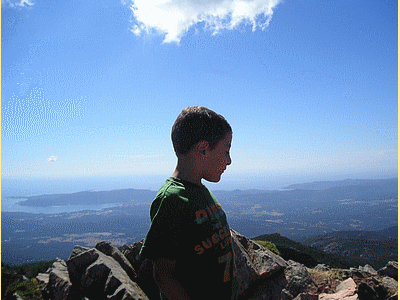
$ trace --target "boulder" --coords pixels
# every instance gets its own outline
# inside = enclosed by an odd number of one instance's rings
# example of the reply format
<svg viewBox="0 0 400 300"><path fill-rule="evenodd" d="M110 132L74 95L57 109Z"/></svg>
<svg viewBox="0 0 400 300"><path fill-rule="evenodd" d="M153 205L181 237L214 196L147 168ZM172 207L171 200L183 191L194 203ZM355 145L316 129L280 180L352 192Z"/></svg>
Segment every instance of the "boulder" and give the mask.
<svg viewBox="0 0 400 300"><path fill-rule="evenodd" d="M368 274L367 274L359 269L360 268L355 268L351 267L350 269L344 269L343 272L343 277L344 279L353 278L358 278L362 279L363 278L368 277Z"/></svg>
<svg viewBox="0 0 400 300"><path fill-rule="evenodd" d="M58 300L71 299L69 295L70 295L71 285L67 268L65 261L57 258L55 262L53 263L52 268L48 269L46 273L39 273L37 277L36 277L38 281L45 283L45 284L42 290L42 295L43 299L47 300Z"/></svg>
<svg viewBox="0 0 400 300"><path fill-rule="evenodd" d="M96 249L91 249L83 252L76 251L67 261L67 265L72 285L73 294L77 297L86 297L89 299L107 300L106 299L120 300L135 299L149 299L140 288L129 276L117 261L113 257L108 256Z"/></svg>
<svg viewBox="0 0 400 300"><path fill-rule="evenodd" d="M304 291L309 290L313 288L317 289L316 285L313 281L306 267L299 263L292 261L288 261L289 266L285 270L285 276L287 280L287 284L284 290L284 295L288 296L292 299Z"/></svg>
<svg viewBox="0 0 400 300"><path fill-rule="evenodd" d="M398 290L398 282L394 279L386 276L382 278L382 285L388 290Z"/></svg>
<svg viewBox="0 0 400 300"><path fill-rule="evenodd" d="M78 255L91 249L92 248L83 247L85 246L76 245L73 249L69 258L70 259Z"/></svg>
<svg viewBox="0 0 400 300"><path fill-rule="evenodd" d="M340 285L336 288L336 292L333 294L326 294L324 293L319 295L319 300L355 300L359 299L357 293L356 295L357 286L353 279L349 278L339 284Z"/></svg>
<svg viewBox="0 0 400 300"><path fill-rule="evenodd" d="M350 273L351 273L350 277L355 278L353 277L364 278L366 277L366 274L359 269L355 268L350 268Z"/></svg>
<svg viewBox="0 0 400 300"><path fill-rule="evenodd" d="M49 291L49 299L56 300L63 300L67 298L66 296L68 295L71 288L71 284L65 261L59 259L53 263L53 269L49 275L49 281L44 290Z"/></svg>
<svg viewBox="0 0 400 300"><path fill-rule="evenodd" d="M238 292L240 296L240 299L261 299L266 300L279 299L281 293L287 282L283 271L287 267L287 263L279 256L247 238L232 229L231 233L235 258L235 262L237 269L237 278L239 286Z"/></svg>
<svg viewBox="0 0 400 300"><path fill-rule="evenodd" d="M379 299L378 297L377 299L377 294L373 287L364 282L362 282L358 285L357 292L360 300Z"/></svg>
<svg viewBox="0 0 400 300"><path fill-rule="evenodd" d="M378 274L382 276L388 276L396 280L397 282L398 278L398 263L394 261L390 261L385 267L379 270L378 269Z"/></svg>
<svg viewBox="0 0 400 300"><path fill-rule="evenodd" d="M37 280L41 283L47 284L49 281L49 273L39 273L36 277Z"/></svg>
<svg viewBox="0 0 400 300"><path fill-rule="evenodd" d="M369 277L371 278L368 278L367 282L372 289L374 290L375 294L374 299L385 299L388 294L388 289L380 282L374 277ZM386 277L395 281L396 282L395 280L389 277ZM358 290L360 290L360 286L359 285Z"/></svg>
<svg viewBox="0 0 400 300"><path fill-rule="evenodd" d="M132 266L126 257L119 251L117 247L116 247L110 242L106 241L98 243L95 247L96 249L100 251L106 255L111 257L115 259L132 280L134 280L138 277Z"/></svg>
<svg viewBox="0 0 400 300"><path fill-rule="evenodd" d="M136 282L149 298L150 299L159 300L160 296L158 287L153 278L153 265L151 261L145 258L143 258L139 255L141 248L143 244L143 240L138 242L130 245L124 245L122 248L122 252L134 269L137 274Z"/></svg>
<svg viewBox="0 0 400 300"><path fill-rule="evenodd" d="M377 275L377 271L371 266L367 264L364 267L360 266L359 265L359 270L364 273L368 275Z"/></svg>

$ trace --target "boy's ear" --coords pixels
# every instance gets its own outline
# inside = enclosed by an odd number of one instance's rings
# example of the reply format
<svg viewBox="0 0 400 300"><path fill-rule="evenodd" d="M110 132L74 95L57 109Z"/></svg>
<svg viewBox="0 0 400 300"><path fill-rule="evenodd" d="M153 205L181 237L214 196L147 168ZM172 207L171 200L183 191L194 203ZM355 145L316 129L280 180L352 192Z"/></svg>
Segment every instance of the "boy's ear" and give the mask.
<svg viewBox="0 0 400 300"><path fill-rule="evenodd" d="M198 154L204 155L207 153L205 152L209 150L209 144L208 142L203 140L203 141L198 142L195 146L194 148Z"/></svg>

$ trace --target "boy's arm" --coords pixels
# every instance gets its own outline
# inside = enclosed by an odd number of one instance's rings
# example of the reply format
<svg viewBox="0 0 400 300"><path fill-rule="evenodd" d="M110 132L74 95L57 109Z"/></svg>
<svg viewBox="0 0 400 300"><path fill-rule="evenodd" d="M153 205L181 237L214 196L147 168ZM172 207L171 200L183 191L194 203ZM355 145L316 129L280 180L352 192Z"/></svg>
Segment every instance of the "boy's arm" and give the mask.
<svg viewBox="0 0 400 300"><path fill-rule="evenodd" d="M159 258L153 261L153 267L154 271L153 274L155 282L158 286L168 298L170 300L180 299L186 300L190 299L186 293L184 289L180 283L175 277L175 271L176 261L164 258Z"/></svg>

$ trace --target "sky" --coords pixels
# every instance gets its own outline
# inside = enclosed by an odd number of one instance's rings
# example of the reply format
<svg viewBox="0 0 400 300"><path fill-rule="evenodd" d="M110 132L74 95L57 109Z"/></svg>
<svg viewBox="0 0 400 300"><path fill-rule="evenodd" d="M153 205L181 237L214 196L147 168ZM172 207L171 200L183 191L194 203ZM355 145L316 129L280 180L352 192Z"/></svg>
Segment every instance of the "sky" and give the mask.
<svg viewBox="0 0 400 300"><path fill-rule="evenodd" d="M218 184L208 184L215 189L270 189L301 182L363 178L391 178L397 176L398 158L398 50L397 1L349 0L328 1L312 0L104 0L97 1L1 0L1 155L2 189L32 184L41 185L41 192L67 192L75 189L150 188L156 190L173 171L176 161L170 138L172 124L183 108L192 105L205 106L223 115L233 127L232 162Z"/></svg>

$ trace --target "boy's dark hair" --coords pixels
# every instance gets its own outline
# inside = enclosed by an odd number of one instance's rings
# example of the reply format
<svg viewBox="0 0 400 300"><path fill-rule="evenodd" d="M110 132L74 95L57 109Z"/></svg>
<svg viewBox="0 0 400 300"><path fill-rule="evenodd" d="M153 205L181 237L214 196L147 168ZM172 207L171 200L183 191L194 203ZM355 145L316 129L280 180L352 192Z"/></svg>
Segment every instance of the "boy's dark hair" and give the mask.
<svg viewBox="0 0 400 300"><path fill-rule="evenodd" d="M211 150L215 148L218 142L225 137L228 133L232 133L232 128L223 116L205 107L199 106L189 106L191 107L184 108L177 118L172 128L171 136L174 149L176 154L180 154L184 155L190 151L194 145L201 141L206 141L209 143Z"/></svg>

